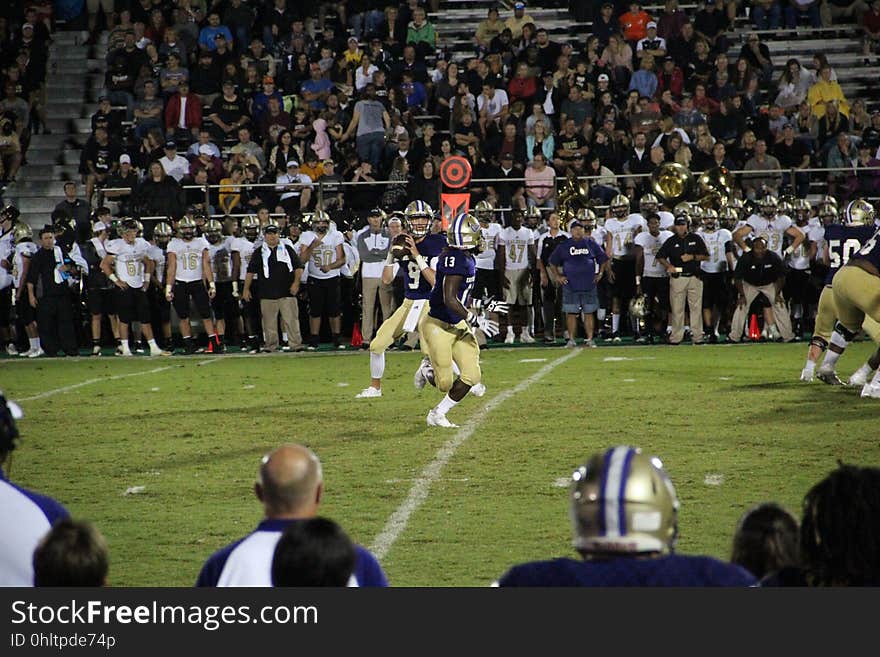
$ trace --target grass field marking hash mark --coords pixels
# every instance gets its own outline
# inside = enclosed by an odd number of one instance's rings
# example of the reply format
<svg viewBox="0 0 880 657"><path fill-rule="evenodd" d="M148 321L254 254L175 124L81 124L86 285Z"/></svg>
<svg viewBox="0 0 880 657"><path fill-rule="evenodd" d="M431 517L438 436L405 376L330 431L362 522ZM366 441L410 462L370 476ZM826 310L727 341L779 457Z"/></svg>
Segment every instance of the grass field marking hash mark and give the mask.
<svg viewBox="0 0 880 657"><path fill-rule="evenodd" d="M580 354L584 349L578 348L550 362L512 388L508 388L492 398L477 410L436 453L434 458L415 480L405 500L390 516L381 532L374 539L370 548L379 561L383 559L406 528L411 517L427 498L431 487L440 477L442 470L455 454L458 448L472 436L480 425L491 412L512 397L522 392L539 381L559 366Z"/></svg>
<svg viewBox="0 0 880 657"><path fill-rule="evenodd" d="M23 402L32 401L49 397L61 393L69 392L99 382L119 379L156 373L171 369L175 366L164 366L145 371L138 372L91 379L75 384L54 389L47 391L28 397L19 398L15 401Z"/></svg>

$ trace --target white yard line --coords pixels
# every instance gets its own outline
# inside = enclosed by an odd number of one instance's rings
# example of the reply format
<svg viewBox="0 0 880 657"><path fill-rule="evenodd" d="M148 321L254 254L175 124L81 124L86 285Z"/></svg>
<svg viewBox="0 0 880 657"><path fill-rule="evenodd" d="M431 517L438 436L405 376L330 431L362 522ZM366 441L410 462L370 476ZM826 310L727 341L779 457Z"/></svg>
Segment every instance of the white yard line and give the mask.
<svg viewBox="0 0 880 657"><path fill-rule="evenodd" d="M29 397L17 398L16 401L20 402L24 402L47 398L57 394L64 393L101 382L151 374L171 369L175 366L164 366L145 371L113 376L89 379L79 383L50 390Z"/></svg>
<svg viewBox="0 0 880 657"><path fill-rule="evenodd" d="M503 391L495 396L474 413L468 421L458 429L453 437L437 451L433 459L423 470L420 475L414 482L405 500L389 518L381 532L375 537L370 548L379 560L383 559L400 536L405 530L412 515L427 499L431 487L439 478L442 470L454 456L458 448L468 440L492 411L512 397L524 391L539 381L556 368L581 353L582 349L578 348L550 362L514 387Z"/></svg>
<svg viewBox="0 0 880 657"><path fill-rule="evenodd" d="M197 363L197 366L201 367L218 361L224 358L224 356L216 356L201 361Z"/></svg>

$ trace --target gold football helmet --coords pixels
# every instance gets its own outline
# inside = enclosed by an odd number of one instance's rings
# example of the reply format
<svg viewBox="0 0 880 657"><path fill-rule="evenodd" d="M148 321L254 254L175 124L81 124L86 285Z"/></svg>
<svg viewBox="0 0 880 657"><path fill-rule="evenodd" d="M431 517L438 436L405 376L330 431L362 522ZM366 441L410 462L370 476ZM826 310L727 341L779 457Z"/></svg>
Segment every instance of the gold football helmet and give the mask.
<svg viewBox="0 0 880 657"><path fill-rule="evenodd" d="M429 204L421 200L417 200L410 203L404 210L404 229L411 233L416 240L426 237L429 233L434 217L434 212Z"/></svg>
<svg viewBox="0 0 880 657"><path fill-rule="evenodd" d="M189 216L185 216L178 221L178 232L183 239L192 239L196 235L197 225L193 218Z"/></svg>
<svg viewBox="0 0 880 657"><path fill-rule="evenodd" d="M581 222L588 231L592 231L597 225L597 217L595 212L590 208L584 208L579 210L576 216L576 219Z"/></svg>
<svg viewBox="0 0 880 657"><path fill-rule="evenodd" d="M719 214L716 210L711 208L703 209L702 218L702 226L708 230L714 230L718 228Z"/></svg>
<svg viewBox="0 0 880 657"><path fill-rule="evenodd" d="M619 219L623 219L629 214L630 202L626 195L618 194L611 200L610 207L610 212L612 216Z"/></svg>
<svg viewBox="0 0 880 657"><path fill-rule="evenodd" d="M794 220L800 225L806 224L812 216L812 208L809 202L805 199L796 199L794 206Z"/></svg>
<svg viewBox="0 0 880 657"><path fill-rule="evenodd" d="M20 223L13 228L13 239L15 244L18 244L24 241L32 240L33 236L33 232L29 225Z"/></svg>
<svg viewBox="0 0 880 657"><path fill-rule="evenodd" d="M587 462L576 470L572 476L570 513L573 525L574 547L583 554L614 554L669 553L673 550L678 534L677 522L679 503L674 487L658 458L645 455L640 449L623 446L592 455Z"/></svg>
<svg viewBox="0 0 880 657"><path fill-rule="evenodd" d="M494 216L494 207L490 201L486 200L482 200L477 203L474 209L473 214L481 225L487 225L491 223Z"/></svg>
<svg viewBox="0 0 880 657"><path fill-rule="evenodd" d="M645 294L641 294L632 298L629 304L629 311L631 315L637 319L643 319L647 317L648 313L647 299Z"/></svg>
<svg viewBox="0 0 880 657"><path fill-rule="evenodd" d="M733 230L739 220L739 214L736 209L730 206L726 206L721 209L719 213L719 222L722 227L728 230Z"/></svg>
<svg viewBox="0 0 880 657"><path fill-rule="evenodd" d="M659 210L659 200L655 194L647 193L642 196L639 203L641 213L644 217L648 214L655 213Z"/></svg>
<svg viewBox="0 0 880 657"><path fill-rule="evenodd" d="M173 235L173 231L170 225L165 222L159 222L154 228L153 233L153 237L156 242L164 245L170 240Z"/></svg>
<svg viewBox="0 0 880 657"><path fill-rule="evenodd" d="M847 204L844 211L844 221L846 225L870 225L874 223L875 215L875 211L872 205L867 201L863 199L855 199Z"/></svg>
<svg viewBox="0 0 880 657"><path fill-rule="evenodd" d="M450 222L447 232L447 238L449 246L455 248L465 250L472 250L478 252L484 251L485 245L480 228L479 223L475 217L468 213L460 213Z"/></svg>
<svg viewBox="0 0 880 657"><path fill-rule="evenodd" d="M839 216L837 206L831 203L823 202L819 205L818 212L823 225L829 225L839 222Z"/></svg>
<svg viewBox="0 0 880 657"><path fill-rule="evenodd" d="M259 233L260 227L260 222L257 216L249 215L242 218L241 228L246 238L252 241L256 239Z"/></svg>
<svg viewBox="0 0 880 657"><path fill-rule="evenodd" d="M775 216L778 206L778 198L771 194L766 194L758 200L758 207L761 214L767 217Z"/></svg>
<svg viewBox="0 0 880 657"><path fill-rule="evenodd" d="M210 219L205 226L204 233L207 240L212 244L219 242L222 235L223 228L221 222L215 219Z"/></svg>

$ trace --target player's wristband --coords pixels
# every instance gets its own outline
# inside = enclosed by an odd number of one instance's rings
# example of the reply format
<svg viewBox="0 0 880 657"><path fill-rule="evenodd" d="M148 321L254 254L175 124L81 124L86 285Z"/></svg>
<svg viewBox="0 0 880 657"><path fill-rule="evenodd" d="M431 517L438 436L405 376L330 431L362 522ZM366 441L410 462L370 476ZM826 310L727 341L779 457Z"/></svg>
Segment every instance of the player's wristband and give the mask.
<svg viewBox="0 0 880 657"><path fill-rule="evenodd" d="M640 285L641 281L641 276L636 276L635 279L636 285Z"/></svg>
<svg viewBox="0 0 880 657"><path fill-rule="evenodd" d="M743 249L743 252L746 253L751 252L751 247L747 246L746 245Z"/></svg>
<svg viewBox="0 0 880 657"><path fill-rule="evenodd" d="M385 261L385 266L393 266L394 262L394 258L390 248Z"/></svg>
<svg viewBox="0 0 880 657"><path fill-rule="evenodd" d="M170 285L166 285L165 290L166 295L171 293L172 291L172 286Z"/></svg>
<svg viewBox="0 0 880 657"><path fill-rule="evenodd" d="M424 256L418 255L415 260L420 270L421 271L426 269L430 266Z"/></svg>
<svg viewBox="0 0 880 657"><path fill-rule="evenodd" d="M210 281L208 285L210 290L216 290L216 285L214 281Z"/></svg>
<svg viewBox="0 0 880 657"><path fill-rule="evenodd" d="M785 255L791 255L794 251L794 249L791 245L784 250Z"/></svg>
<svg viewBox="0 0 880 657"><path fill-rule="evenodd" d="M118 282L119 279L115 273L111 273L108 278L114 283Z"/></svg>
<svg viewBox="0 0 880 657"><path fill-rule="evenodd" d="M238 282L233 280L232 285L232 290L234 295L237 295L239 291L238 288Z"/></svg>

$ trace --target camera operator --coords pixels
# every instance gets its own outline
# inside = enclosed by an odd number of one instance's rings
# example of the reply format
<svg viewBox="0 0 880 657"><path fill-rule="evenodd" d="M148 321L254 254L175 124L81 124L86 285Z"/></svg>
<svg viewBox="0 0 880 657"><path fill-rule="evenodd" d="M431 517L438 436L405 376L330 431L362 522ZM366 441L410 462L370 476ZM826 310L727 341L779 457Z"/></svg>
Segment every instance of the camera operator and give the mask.
<svg viewBox="0 0 880 657"><path fill-rule="evenodd" d="M40 232L40 248L31 259L27 280L28 293L31 305L36 309L37 321L40 343L46 355L51 356L58 355L59 345L65 355L74 356L78 353L74 323L74 312L72 300L71 287L78 284L82 271L81 267L73 261L67 248L56 244L54 228L46 225Z"/></svg>

